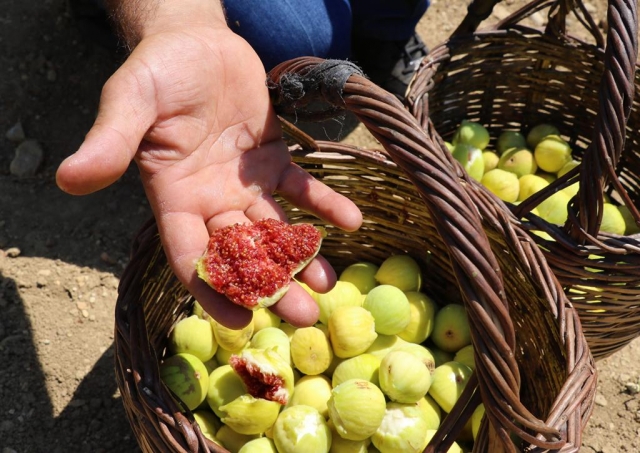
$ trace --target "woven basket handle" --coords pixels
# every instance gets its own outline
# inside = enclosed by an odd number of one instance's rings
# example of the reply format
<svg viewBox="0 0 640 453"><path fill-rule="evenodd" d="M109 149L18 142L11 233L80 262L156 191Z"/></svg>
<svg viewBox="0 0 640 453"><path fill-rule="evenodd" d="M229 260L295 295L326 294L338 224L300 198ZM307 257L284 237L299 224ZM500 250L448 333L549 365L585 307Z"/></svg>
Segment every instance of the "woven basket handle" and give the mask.
<svg viewBox="0 0 640 453"><path fill-rule="evenodd" d="M361 75L360 69L348 62L304 57L282 63L270 72L267 83L270 90L273 104L279 114L292 114L298 119L321 118L339 109L346 109L354 113L382 145L391 158L405 173L420 194L439 234L447 248L466 309L472 316L471 330L474 344L485 348L482 361L477 360L478 385L482 394L495 396L498 401L511 401L509 408L490 405L487 410L505 426L492 426L491 434L497 446L493 451L512 451L506 427L518 429L507 421L514 419L511 411L518 411L518 420L535 420L528 428L544 434L544 439L531 439L538 445L545 448L560 448L567 442L558 430L537 419L523 405L517 404L521 379L518 364L514 352L516 348L514 326L509 314L509 308L501 271L484 229L479 211L460 181L463 167L456 167L443 143L434 143L416 120L393 95L385 91ZM465 424L479 398L474 398L465 406L454 408L450 416L455 421L445 437L440 439L445 451Z"/></svg>
<svg viewBox="0 0 640 453"><path fill-rule="evenodd" d="M515 25L538 11L549 7L547 33L558 35L566 35L566 20L569 13L573 12L580 22L590 33L599 47L604 47L604 39L597 25L581 0L533 0L507 17L495 24L492 28L503 29ZM467 14L456 30L452 33L452 37L472 33L476 31L481 22L488 18L492 12L494 6L502 0L473 0L468 7Z"/></svg>

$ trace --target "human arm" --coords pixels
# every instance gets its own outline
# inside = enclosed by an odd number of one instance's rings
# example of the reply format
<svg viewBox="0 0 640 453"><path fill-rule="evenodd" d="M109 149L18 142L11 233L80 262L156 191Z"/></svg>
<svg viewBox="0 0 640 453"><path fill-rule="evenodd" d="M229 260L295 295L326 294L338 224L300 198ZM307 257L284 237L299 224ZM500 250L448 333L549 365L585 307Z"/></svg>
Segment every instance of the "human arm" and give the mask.
<svg viewBox="0 0 640 453"><path fill-rule="evenodd" d="M229 327L239 327L249 322L251 314L210 289L195 273L195 262L205 250L210 231L227 225L272 216L286 221L286 216L272 196L275 191L295 205L347 230L358 229L362 215L353 203L314 179L291 161L266 90L264 68L252 48L228 28L220 2L203 0L119 0L111 3L132 53L103 87L98 117L78 151L61 164L57 176L59 187L72 194L87 194L106 187L116 181L134 159L139 169L144 188L155 216L168 260L177 277L212 316ZM295 325L310 325L317 316L317 306L299 285L292 285L291 290L272 309L285 320ZM325 260L319 256L299 276L316 291L326 291L335 282L335 273Z"/></svg>

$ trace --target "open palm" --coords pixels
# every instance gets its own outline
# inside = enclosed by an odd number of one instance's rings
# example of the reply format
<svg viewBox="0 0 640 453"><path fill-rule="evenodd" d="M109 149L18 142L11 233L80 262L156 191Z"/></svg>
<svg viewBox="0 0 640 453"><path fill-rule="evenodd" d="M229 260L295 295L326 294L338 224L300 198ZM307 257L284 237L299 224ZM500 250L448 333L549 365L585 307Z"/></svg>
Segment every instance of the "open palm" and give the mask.
<svg viewBox="0 0 640 453"><path fill-rule="evenodd" d="M271 195L276 191L295 205L347 230L358 229L362 215L353 203L313 178L291 161L287 148L282 140L280 127L269 101L263 65L249 45L227 29L203 27L182 31L156 34L142 40L127 60L105 85L96 122L78 151L62 163L58 171L58 185L69 193L84 194L106 187L120 177L134 158L137 163L146 193L157 221L164 248L173 271L190 292L215 319L230 327L241 327L249 322L251 314L210 289L195 273L195 261L203 254L211 230L228 225L270 217L286 220L286 216ZM317 319L317 306L301 287L294 284L286 296L271 309L293 325L310 325ZM316 258L299 277L317 291L325 291L333 285L336 275L323 258Z"/></svg>

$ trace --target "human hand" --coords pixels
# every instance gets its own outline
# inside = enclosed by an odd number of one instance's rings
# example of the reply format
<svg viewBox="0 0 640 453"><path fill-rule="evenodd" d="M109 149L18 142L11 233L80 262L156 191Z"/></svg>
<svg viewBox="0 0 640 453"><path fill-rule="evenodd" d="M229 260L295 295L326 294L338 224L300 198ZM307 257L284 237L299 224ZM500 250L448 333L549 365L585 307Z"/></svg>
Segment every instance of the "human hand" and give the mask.
<svg viewBox="0 0 640 453"><path fill-rule="evenodd" d="M356 230L362 222L361 213L351 201L316 180L292 162L268 97L263 66L250 46L226 27L200 26L187 29L169 29L145 37L103 88L98 117L78 151L61 164L57 174L58 186L71 194L87 194L113 184L125 171L133 158L138 166L145 191L155 216L168 262L177 277L208 313L224 325L237 328L245 325L251 320L251 313L212 290L196 275L195 262L205 250L210 232L224 226L270 217L286 220L286 214L271 196L276 192L296 206L346 230ZM298 284L292 284L291 290L271 309L286 321L298 326L311 325L317 320L318 306ZM335 272L323 257L318 257L297 276L316 291L325 292L335 284Z"/></svg>

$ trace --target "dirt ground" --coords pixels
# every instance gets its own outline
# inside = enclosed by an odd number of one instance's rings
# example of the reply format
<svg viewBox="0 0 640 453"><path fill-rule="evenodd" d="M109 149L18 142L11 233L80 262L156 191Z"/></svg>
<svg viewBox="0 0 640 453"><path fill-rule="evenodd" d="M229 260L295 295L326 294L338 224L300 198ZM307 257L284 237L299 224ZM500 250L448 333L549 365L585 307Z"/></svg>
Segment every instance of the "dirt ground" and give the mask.
<svg viewBox="0 0 640 453"><path fill-rule="evenodd" d="M134 166L115 185L91 196L71 197L58 190L53 177L59 163L79 146L94 117L102 85L122 59L87 39L69 13L65 0L26 1L22 0L3 0L0 15L0 198L0 390L0 453L125 452L139 451L124 414L113 373L113 316L119 278L127 263L130 244L138 227L151 215ZM585 432L582 451L607 453L640 451L640 399L632 390L640 378L640 339L599 364L599 380L596 409ZM430 48L445 39L464 16L467 1L434 0L418 29ZM20 178L11 174L10 167L18 143L4 136L19 121L27 139L37 140L45 156L35 176ZM365 146L376 146L360 125L344 139ZM505 1L494 12L490 22L515 9L521 2ZM585 1L597 19L605 17L606 1ZM533 18L543 23L544 16Z"/></svg>

